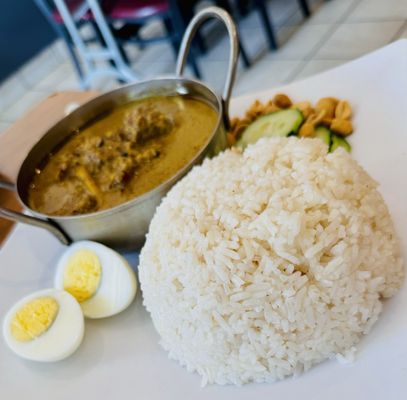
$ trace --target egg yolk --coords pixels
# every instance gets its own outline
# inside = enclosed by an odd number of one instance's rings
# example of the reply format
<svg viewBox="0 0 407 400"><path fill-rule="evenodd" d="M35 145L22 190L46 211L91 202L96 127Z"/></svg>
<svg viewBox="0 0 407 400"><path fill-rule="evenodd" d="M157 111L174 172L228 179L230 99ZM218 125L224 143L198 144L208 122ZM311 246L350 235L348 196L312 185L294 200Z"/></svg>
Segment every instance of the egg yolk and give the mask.
<svg viewBox="0 0 407 400"><path fill-rule="evenodd" d="M63 279L64 289L65 290L75 297L78 302L82 302L92 297L96 292L99 286L101 278L102 270L98 256L93 252L89 250L79 250L70 257L64 270L64 275Z"/></svg>
<svg viewBox="0 0 407 400"><path fill-rule="evenodd" d="M59 308L57 301L51 297L41 297L27 303L18 310L11 322L11 334L17 341L24 342L30 341L38 337L48 330L56 318Z"/></svg>

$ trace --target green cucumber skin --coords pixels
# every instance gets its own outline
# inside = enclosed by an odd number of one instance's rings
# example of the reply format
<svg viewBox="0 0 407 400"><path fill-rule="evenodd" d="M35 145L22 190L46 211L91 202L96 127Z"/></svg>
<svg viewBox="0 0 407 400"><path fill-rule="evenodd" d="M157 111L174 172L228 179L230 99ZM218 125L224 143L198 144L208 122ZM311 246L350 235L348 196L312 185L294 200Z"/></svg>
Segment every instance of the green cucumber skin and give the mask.
<svg viewBox="0 0 407 400"><path fill-rule="evenodd" d="M303 117L301 112L296 109L288 109L279 111L265 115L257 119L246 128L236 146L243 148L250 144L254 143L262 137L285 137L292 133L296 133L303 122Z"/></svg>
<svg viewBox="0 0 407 400"><path fill-rule="evenodd" d="M332 132L327 128L323 126L318 126L315 131L315 133L314 137L316 137L320 139L325 143L327 144L328 148L330 147L331 143Z"/></svg>
<svg viewBox="0 0 407 400"><path fill-rule="evenodd" d="M330 148L330 152L334 152L337 148L341 147L345 149L347 152L351 152L351 146L347 140L334 134L332 134L332 143Z"/></svg>
<svg viewBox="0 0 407 400"><path fill-rule="evenodd" d="M300 110L296 109L287 109L278 111L259 117L246 128L238 142L236 144L237 147L244 148L248 145L254 143L262 137L284 137L296 135L300 127L304 120L304 118ZM351 146L347 140L335 134L329 129L323 126L317 126L314 137L318 138L328 145L329 152L333 152L339 147L344 148L347 152L351 152Z"/></svg>

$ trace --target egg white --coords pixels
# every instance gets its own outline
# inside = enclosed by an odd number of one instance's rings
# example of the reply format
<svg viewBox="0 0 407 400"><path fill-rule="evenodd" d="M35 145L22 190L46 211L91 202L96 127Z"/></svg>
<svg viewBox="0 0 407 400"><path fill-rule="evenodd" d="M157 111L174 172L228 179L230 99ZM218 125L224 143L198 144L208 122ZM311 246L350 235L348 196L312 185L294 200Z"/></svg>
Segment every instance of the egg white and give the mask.
<svg viewBox="0 0 407 400"><path fill-rule="evenodd" d="M99 243L88 241L79 241L70 246L63 254L58 262L55 280L55 288L64 289L64 271L68 263L69 258L74 252L85 249L92 251L97 254L100 261L102 271L100 284L95 294L90 298L80 303L83 312L86 317L95 319L108 317L116 314L127 308L133 301L137 291L137 282L135 274L126 260L119 254L113 250Z"/></svg>
<svg viewBox="0 0 407 400"><path fill-rule="evenodd" d="M75 352L81 343L84 335L84 317L81 308L75 298L68 293L64 291L52 288L38 291L27 296L20 300L9 310L4 319L3 326L3 333L6 344L18 355L26 359L43 362L50 362L62 360ZM51 297L55 299L59 306L57 316L46 332L31 341L25 342L21 342L15 339L11 333L11 323L17 311L27 303L41 297Z"/></svg>

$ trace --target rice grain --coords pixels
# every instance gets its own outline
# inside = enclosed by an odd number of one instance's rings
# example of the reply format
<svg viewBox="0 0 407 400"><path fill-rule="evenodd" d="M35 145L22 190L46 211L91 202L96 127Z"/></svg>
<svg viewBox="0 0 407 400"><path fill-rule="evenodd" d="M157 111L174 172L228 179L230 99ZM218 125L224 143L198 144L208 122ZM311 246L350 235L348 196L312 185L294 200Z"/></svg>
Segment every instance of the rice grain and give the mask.
<svg viewBox="0 0 407 400"><path fill-rule="evenodd" d="M202 383L239 384L250 382L272 382L307 370L313 365L329 358L345 362L354 358L356 343L369 331L381 312L383 298L393 296L403 283L404 272L399 246L389 213L373 179L342 148L328 155L325 145L318 139L279 138L261 140L244 151L229 150L195 168L170 191L159 206L151 223L145 246L141 252L139 271L145 305L161 338L161 343L171 358L176 359L190 371L195 371L202 376Z"/></svg>

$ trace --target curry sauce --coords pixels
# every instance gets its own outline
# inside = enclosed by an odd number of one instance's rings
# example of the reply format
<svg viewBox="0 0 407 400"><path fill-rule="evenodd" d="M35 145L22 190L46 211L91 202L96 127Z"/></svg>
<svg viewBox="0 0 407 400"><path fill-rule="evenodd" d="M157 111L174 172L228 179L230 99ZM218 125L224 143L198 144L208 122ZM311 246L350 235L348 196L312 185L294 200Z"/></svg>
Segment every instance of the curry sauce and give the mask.
<svg viewBox="0 0 407 400"><path fill-rule="evenodd" d="M28 204L33 209L49 215L75 215L93 212L113 207L149 191L167 180L186 165L206 143L214 130L217 120L217 112L204 102L180 96L159 96L136 101L114 109L110 114L71 136L68 141L47 158L36 170L28 192Z"/></svg>

